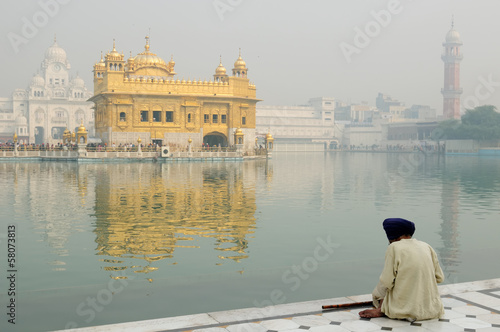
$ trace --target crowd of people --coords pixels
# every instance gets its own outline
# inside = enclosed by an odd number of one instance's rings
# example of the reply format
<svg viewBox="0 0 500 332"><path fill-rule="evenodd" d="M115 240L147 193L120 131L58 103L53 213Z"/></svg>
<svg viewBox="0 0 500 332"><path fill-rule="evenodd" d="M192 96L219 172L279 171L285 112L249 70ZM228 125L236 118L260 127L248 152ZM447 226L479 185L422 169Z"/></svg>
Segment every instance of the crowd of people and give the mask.
<svg viewBox="0 0 500 332"><path fill-rule="evenodd" d="M64 145L60 143L54 144L45 143L39 144L30 143L32 144L21 143L21 144L17 143L17 149L20 151L59 151L64 149L69 150L76 149L76 144L68 145ZM8 142L6 143L0 144L0 150L5 151L12 151L16 148L13 142Z"/></svg>

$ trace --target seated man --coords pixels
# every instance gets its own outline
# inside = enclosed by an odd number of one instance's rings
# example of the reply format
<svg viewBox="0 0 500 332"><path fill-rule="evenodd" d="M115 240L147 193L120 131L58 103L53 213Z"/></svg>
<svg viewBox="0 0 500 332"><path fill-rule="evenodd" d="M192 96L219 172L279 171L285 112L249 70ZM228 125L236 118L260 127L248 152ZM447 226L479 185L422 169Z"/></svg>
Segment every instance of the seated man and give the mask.
<svg viewBox="0 0 500 332"><path fill-rule="evenodd" d="M438 290L437 285L445 279L435 252L429 244L412 238L415 231L415 226L413 222L399 218L390 218L383 221L383 226L390 243L385 255L385 264L378 284L372 294L375 308L362 311L358 314L365 318L369 318L385 316L395 319L422 320L438 318L444 314L444 310Z"/></svg>

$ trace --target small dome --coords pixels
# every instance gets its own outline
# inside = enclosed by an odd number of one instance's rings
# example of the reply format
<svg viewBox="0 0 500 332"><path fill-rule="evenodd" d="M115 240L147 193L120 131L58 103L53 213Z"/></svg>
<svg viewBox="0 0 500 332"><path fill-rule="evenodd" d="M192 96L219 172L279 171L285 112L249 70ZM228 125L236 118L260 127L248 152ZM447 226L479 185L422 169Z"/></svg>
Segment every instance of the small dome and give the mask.
<svg viewBox="0 0 500 332"><path fill-rule="evenodd" d="M103 54L101 50L101 58L99 62L95 65L98 70L100 68L105 69L106 66L103 58Z"/></svg>
<svg viewBox="0 0 500 332"><path fill-rule="evenodd" d="M446 43L452 44L450 43L457 44L462 44L461 38L459 33L455 29L451 28L453 29L450 29L446 36Z"/></svg>
<svg viewBox="0 0 500 332"><path fill-rule="evenodd" d="M71 82L71 84L75 87L85 87L85 83L83 79L77 74L77 75Z"/></svg>
<svg viewBox="0 0 500 332"><path fill-rule="evenodd" d="M83 124L83 122L82 122L78 129L78 133L86 133L86 129Z"/></svg>
<svg viewBox="0 0 500 332"><path fill-rule="evenodd" d="M32 78L30 86L31 85L32 86L43 87L45 85L45 81L44 81L43 77L42 77L38 74L37 74Z"/></svg>
<svg viewBox="0 0 500 332"><path fill-rule="evenodd" d="M267 134L266 135L266 140L270 141L268 140L274 140L271 134L269 133Z"/></svg>
<svg viewBox="0 0 500 332"><path fill-rule="evenodd" d="M20 115L16 118L15 123L16 127L23 127L27 126L27 121L26 117L23 116L25 115Z"/></svg>
<svg viewBox="0 0 500 332"><path fill-rule="evenodd" d="M111 52L106 55L109 55L115 57L119 57L122 55L117 51L116 50L115 45L115 41L113 38L113 48Z"/></svg>
<svg viewBox="0 0 500 332"><path fill-rule="evenodd" d="M241 50L238 58L234 64L234 69L246 69L246 62L242 59L241 54Z"/></svg>
<svg viewBox="0 0 500 332"><path fill-rule="evenodd" d="M222 64L221 60L220 59L220 63L216 69L216 75L226 75L226 69Z"/></svg>
<svg viewBox="0 0 500 332"><path fill-rule="evenodd" d="M221 63L216 69L216 74L219 75L225 75L226 73L226 69Z"/></svg>
<svg viewBox="0 0 500 332"><path fill-rule="evenodd" d="M47 49L45 53L45 59L52 62L57 62L66 63L67 58L66 53L62 48L58 46L56 40L54 40L54 44Z"/></svg>

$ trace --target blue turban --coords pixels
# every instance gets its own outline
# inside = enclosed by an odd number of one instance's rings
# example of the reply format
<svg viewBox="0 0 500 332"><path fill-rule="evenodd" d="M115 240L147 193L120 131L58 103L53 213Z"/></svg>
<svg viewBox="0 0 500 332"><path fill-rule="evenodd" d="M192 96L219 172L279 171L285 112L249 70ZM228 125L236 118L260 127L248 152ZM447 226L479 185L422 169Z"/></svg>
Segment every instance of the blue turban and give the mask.
<svg viewBox="0 0 500 332"><path fill-rule="evenodd" d="M415 224L408 220L400 218L389 218L384 220L383 227L386 233L389 240L393 240L398 238L403 235L408 235L412 236L415 231Z"/></svg>

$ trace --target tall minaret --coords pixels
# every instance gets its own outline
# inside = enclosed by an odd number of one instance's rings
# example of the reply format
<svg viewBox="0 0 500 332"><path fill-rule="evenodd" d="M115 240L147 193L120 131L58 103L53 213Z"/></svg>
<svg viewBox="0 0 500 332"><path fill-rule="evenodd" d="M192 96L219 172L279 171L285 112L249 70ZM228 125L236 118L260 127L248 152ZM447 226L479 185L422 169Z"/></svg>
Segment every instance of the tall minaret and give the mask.
<svg viewBox="0 0 500 332"><path fill-rule="evenodd" d="M460 50L462 43L459 33L454 28L453 19L451 28L447 34L445 42L443 43L444 49L444 53L441 57L444 63L444 88L440 91L443 95L443 115L445 119L460 119L461 116L460 111L460 96L462 93L462 88L460 88L460 63L463 57Z"/></svg>

